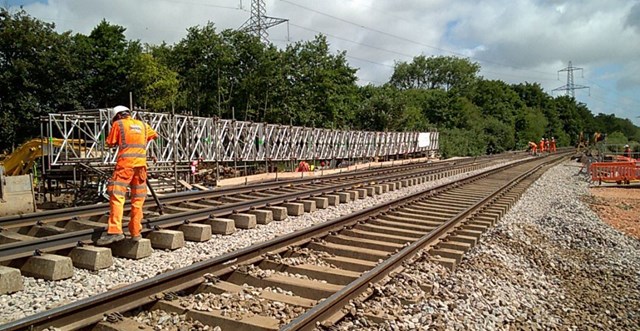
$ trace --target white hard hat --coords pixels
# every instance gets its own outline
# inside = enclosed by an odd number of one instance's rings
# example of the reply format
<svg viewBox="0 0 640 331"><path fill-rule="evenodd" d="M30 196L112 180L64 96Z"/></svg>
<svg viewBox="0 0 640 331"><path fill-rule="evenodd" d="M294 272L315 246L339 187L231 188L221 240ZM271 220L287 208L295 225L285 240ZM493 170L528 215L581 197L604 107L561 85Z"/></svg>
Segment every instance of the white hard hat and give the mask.
<svg viewBox="0 0 640 331"><path fill-rule="evenodd" d="M630 146L627 144L625 144L624 147L627 148Z"/></svg>
<svg viewBox="0 0 640 331"><path fill-rule="evenodd" d="M128 107L120 105L118 105L111 110L110 114L110 118L113 120L116 115L120 113L127 112L127 113L131 111L130 110Z"/></svg>

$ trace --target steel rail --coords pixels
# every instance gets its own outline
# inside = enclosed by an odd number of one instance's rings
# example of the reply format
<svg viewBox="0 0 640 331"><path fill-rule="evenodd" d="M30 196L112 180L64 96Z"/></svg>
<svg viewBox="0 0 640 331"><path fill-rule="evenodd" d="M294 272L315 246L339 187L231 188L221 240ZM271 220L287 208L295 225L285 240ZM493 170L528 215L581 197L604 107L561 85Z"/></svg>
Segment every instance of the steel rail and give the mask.
<svg viewBox="0 0 640 331"><path fill-rule="evenodd" d="M538 165L503 185L477 203L463 210L453 217L427 234L376 266L351 283L299 316L281 329L285 331L304 330L314 330L319 322L327 319L341 310L353 299L363 293L374 283L378 282L394 270L402 266L403 262L417 253L424 247L436 241L444 234L460 223L478 210L482 208L495 198L516 185L521 181L535 173L549 163L556 162L557 158Z"/></svg>
<svg viewBox="0 0 640 331"><path fill-rule="evenodd" d="M435 171L447 166L462 165L476 162L476 160L463 160L433 163L416 163L357 171L352 171L328 175L317 178L311 177L286 180L281 180L252 184L248 186L237 186L207 191L190 191L170 194L159 198L165 204L179 202L187 200L206 199L220 197L226 195L249 193L258 190L296 184L322 182L334 180L346 180L391 173L410 171L417 169L430 168ZM101 205L90 205L46 211L10 216L0 217L0 229L5 229L55 222L76 217L85 217L103 214L109 210L109 205L106 203ZM147 200L144 207L154 207L154 202ZM130 201L125 206L125 211L130 208Z"/></svg>
<svg viewBox="0 0 640 331"><path fill-rule="evenodd" d="M242 202L232 203L173 214L167 214L152 218L142 220L143 233L162 228L168 228L202 220L229 215L234 213L247 211L321 195L340 191L351 188L355 185L363 184L371 181L371 179L361 179L356 182L348 182L328 187L313 188L309 190L282 194L277 196L260 198ZM84 244L88 244L97 239L106 229L106 223L104 228L83 230L37 238L26 241L22 241L0 245L0 262L10 261L31 256L37 254L72 248ZM381 178L377 178L377 182L385 182L440 172L443 168L437 168L423 172L391 174ZM456 167L470 166L474 164L464 164ZM454 168L445 168L447 170L454 170ZM123 228L127 226L128 223L124 223Z"/></svg>
<svg viewBox="0 0 640 331"><path fill-rule="evenodd" d="M393 200L383 205L378 205L307 228L207 260L195 263L187 267L167 272L145 280L87 298L78 301L67 305L42 312L0 326L0 330L41 330L48 327L63 327L67 329L78 329L99 322L105 314L116 312L123 312L158 300L158 293L177 292L196 286L204 281L204 275L209 273L218 274L231 271L231 264L247 263L261 258L264 253L285 250L289 247L310 242L311 238L325 236L332 232L366 219L395 207L401 206L434 194L443 190L457 187L465 183L472 182L516 165L532 161L525 159L477 174L465 178L455 182L438 185L428 190Z"/></svg>

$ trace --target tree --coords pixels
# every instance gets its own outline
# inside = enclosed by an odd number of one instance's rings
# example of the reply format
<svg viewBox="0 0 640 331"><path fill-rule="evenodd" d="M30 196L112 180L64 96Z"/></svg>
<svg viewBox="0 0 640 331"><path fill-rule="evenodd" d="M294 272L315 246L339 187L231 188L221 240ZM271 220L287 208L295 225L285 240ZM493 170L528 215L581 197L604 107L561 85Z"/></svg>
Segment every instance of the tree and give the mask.
<svg viewBox="0 0 640 331"><path fill-rule="evenodd" d="M146 108L157 111L166 111L171 110L172 104L176 99L178 91L179 81L176 73L157 61L152 54L142 53L135 59L130 76L131 84L135 90L138 97L138 101Z"/></svg>
<svg viewBox="0 0 640 331"><path fill-rule="evenodd" d="M390 83L400 89L410 89L414 88L425 89L442 89L464 95L475 83L480 68L479 64L470 62L469 60L451 56L424 57L424 54L413 58L412 63L401 62L397 62L394 67L394 72L390 79Z"/></svg>
<svg viewBox="0 0 640 331"><path fill-rule="evenodd" d="M68 32L59 34L54 31L54 24L46 23L28 16L23 9L13 14L4 8L0 8L0 123L0 150L9 149L34 136L39 135L40 129L38 118L48 113L77 108L80 92L74 78L77 74L71 51L73 44Z"/></svg>
<svg viewBox="0 0 640 331"><path fill-rule="evenodd" d="M74 36L75 52L80 62L84 88L82 104L88 108L112 107L118 104L129 104L129 94L134 88L133 83L130 79L130 75L133 71L134 63L141 52L140 42L134 41L127 41L124 34L126 29L121 26L110 24L104 19L93 29L89 36L78 34Z"/></svg>

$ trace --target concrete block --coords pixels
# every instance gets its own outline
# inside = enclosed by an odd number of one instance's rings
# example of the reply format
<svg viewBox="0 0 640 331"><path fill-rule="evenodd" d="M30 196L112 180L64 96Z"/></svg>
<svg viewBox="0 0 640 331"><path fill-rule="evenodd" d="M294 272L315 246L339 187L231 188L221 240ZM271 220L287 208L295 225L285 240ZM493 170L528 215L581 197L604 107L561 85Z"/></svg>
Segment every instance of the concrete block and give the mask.
<svg viewBox="0 0 640 331"><path fill-rule="evenodd" d="M328 204L331 206L337 206L340 202L340 196L336 194L329 194L324 196L325 197L328 199Z"/></svg>
<svg viewBox="0 0 640 331"><path fill-rule="evenodd" d="M44 226L35 225L30 228L28 233L27 234L28 236L39 237L43 237L55 235L63 233L66 231L64 228L58 227L51 225L42 225Z"/></svg>
<svg viewBox="0 0 640 331"><path fill-rule="evenodd" d="M287 208L287 214L290 215L295 216L299 216L303 214L304 212L304 205L301 203L283 203L282 206L286 208Z"/></svg>
<svg viewBox="0 0 640 331"><path fill-rule="evenodd" d="M59 280L69 278L73 276L73 264L70 257L51 254L29 257L27 261L22 267L21 271L24 276L26 276L48 280Z"/></svg>
<svg viewBox="0 0 640 331"><path fill-rule="evenodd" d="M375 195L375 188L370 186L365 188L367 193L367 196L371 196Z"/></svg>
<svg viewBox="0 0 640 331"><path fill-rule="evenodd" d="M354 201L358 199L359 197L359 195L357 191L355 190L348 190L350 191L345 191L348 193L350 197L350 201Z"/></svg>
<svg viewBox="0 0 640 331"><path fill-rule="evenodd" d="M153 251L152 246L150 240L144 238L137 241L128 238L115 243L111 247L113 255L119 257L133 259L141 259L147 257L151 255Z"/></svg>
<svg viewBox="0 0 640 331"><path fill-rule="evenodd" d="M388 184L380 184L380 185L382 189L382 193L387 193L388 191Z"/></svg>
<svg viewBox="0 0 640 331"><path fill-rule="evenodd" d="M363 188L360 188L355 190L358 192L358 197L361 199L363 199L367 197L367 190Z"/></svg>
<svg viewBox="0 0 640 331"><path fill-rule="evenodd" d="M402 180L400 181L401 187L407 187L409 185L408 180L404 179L406 180Z"/></svg>
<svg viewBox="0 0 640 331"><path fill-rule="evenodd" d="M72 262L75 267L94 271L107 268L113 264L113 260L110 247L103 247L87 246L85 247L76 247L70 252L69 257L71 258Z"/></svg>
<svg viewBox="0 0 640 331"><path fill-rule="evenodd" d="M256 219L257 224L268 224L273 221L273 212L270 210L252 210L248 212L246 212L253 215L257 218Z"/></svg>
<svg viewBox="0 0 640 331"><path fill-rule="evenodd" d="M396 184L398 183L394 182L390 182L392 183L387 183L388 187L388 190L391 191L395 191L397 189Z"/></svg>
<svg viewBox="0 0 640 331"><path fill-rule="evenodd" d="M283 206L273 206L271 207L266 207L265 210L268 210L272 212L274 221L282 221L286 219L288 217L287 208Z"/></svg>
<svg viewBox="0 0 640 331"><path fill-rule="evenodd" d="M2 266L0 266L0 295L12 293L17 292L23 290L23 280L21 275L20 270L13 268Z"/></svg>
<svg viewBox="0 0 640 331"><path fill-rule="evenodd" d="M151 244L153 248L158 249L164 249L173 250L178 249L184 247L184 233L180 231L163 229L161 230L157 230L150 233L147 239L151 240Z"/></svg>
<svg viewBox="0 0 640 331"><path fill-rule="evenodd" d="M235 226L235 222L233 219L219 218L212 219L208 219L203 222L211 226L211 230L213 234L220 234L227 235L235 233L236 229Z"/></svg>
<svg viewBox="0 0 640 331"><path fill-rule="evenodd" d="M376 185L374 186L375 192L378 195L384 193L383 190L382 185Z"/></svg>
<svg viewBox="0 0 640 331"><path fill-rule="evenodd" d="M233 214L229 216L229 218L233 219L235 223L235 227L237 228L244 229L251 229L255 228L257 223L256 216L252 214L244 213L239 213L237 214Z"/></svg>
<svg viewBox="0 0 640 331"><path fill-rule="evenodd" d="M337 193L340 198L340 203L349 203L351 200L351 196L349 193L345 192L337 192Z"/></svg>
<svg viewBox="0 0 640 331"><path fill-rule="evenodd" d="M86 220L72 220L65 225L65 229L68 231L76 231L90 229L103 229L107 227L107 224L105 223L98 222Z"/></svg>
<svg viewBox="0 0 640 331"><path fill-rule="evenodd" d="M180 226L178 230L183 232L185 240L189 241L200 242L204 242L210 240L212 236L212 231L210 225L206 224L190 223L192 224L184 224Z"/></svg>
<svg viewBox="0 0 640 331"><path fill-rule="evenodd" d="M6 244L23 241L27 241L35 239L34 237L26 235L24 235L14 232L6 231L2 231L4 232L0 232L0 244Z"/></svg>
<svg viewBox="0 0 640 331"><path fill-rule="evenodd" d="M328 207L329 205L329 203L328 198L324 197L313 197L308 200L311 200L315 202L316 208L320 209L324 209Z"/></svg>
<svg viewBox="0 0 640 331"><path fill-rule="evenodd" d="M311 200L300 200L299 202L303 204L304 210L306 212L310 213L316 211L316 205L315 201Z"/></svg>

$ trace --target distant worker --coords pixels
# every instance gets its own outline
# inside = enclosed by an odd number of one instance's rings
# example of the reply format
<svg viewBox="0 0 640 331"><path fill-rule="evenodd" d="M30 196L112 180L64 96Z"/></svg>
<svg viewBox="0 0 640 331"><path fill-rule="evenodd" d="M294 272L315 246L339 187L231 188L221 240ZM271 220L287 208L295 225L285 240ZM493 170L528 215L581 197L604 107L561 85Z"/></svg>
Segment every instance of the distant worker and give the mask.
<svg viewBox="0 0 640 331"><path fill-rule="evenodd" d="M627 144L625 144L624 147L623 156L628 157L626 158L631 158L631 150L629 145Z"/></svg>
<svg viewBox="0 0 640 331"><path fill-rule="evenodd" d="M550 142L548 138L546 138L544 139L545 143L545 150L548 152L550 152Z"/></svg>
<svg viewBox="0 0 640 331"><path fill-rule="evenodd" d="M545 150L545 145L544 138L541 138L540 142L539 143L539 149L540 153L543 153Z"/></svg>
<svg viewBox="0 0 640 331"><path fill-rule="evenodd" d="M310 167L308 163L304 161L301 161L298 166L297 171L298 172L308 172L310 171Z"/></svg>
<svg viewBox="0 0 640 331"><path fill-rule="evenodd" d="M550 152L555 153L557 149L556 145L556 141L554 137L552 137L550 143Z"/></svg>
<svg viewBox="0 0 640 331"><path fill-rule="evenodd" d="M122 228L123 209L127 187L131 186L131 205L130 220L128 226L131 237L135 242L141 239L141 222L143 215L142 207L146 198L147 190L146 184L147 176L146 147L147 142L158 137L157 133L146 123L132 118L129 109L124 106L117 106L111 111L112 127L106 142L109 147L119 147L114 173L109 183L108 190L110 198L110 209L107 233L102 235L95 243L101 246L106 245L125 239Z"/></svg>
<svg viewBox="0 0 640 331"><path fill-rule="evenodd" d="M537 144L534 142L530 141L528 144L530 153L532 155L536 155L537 153Z"/></svg>

